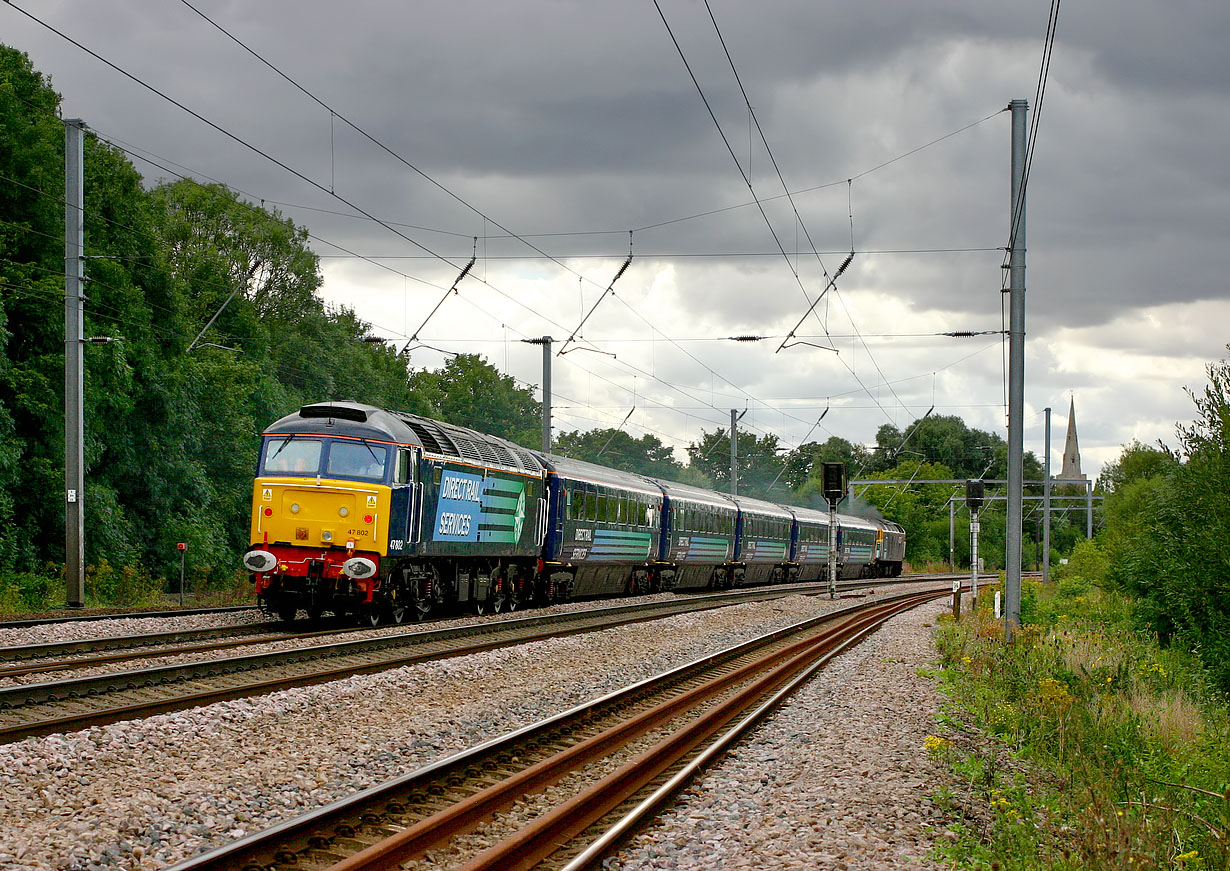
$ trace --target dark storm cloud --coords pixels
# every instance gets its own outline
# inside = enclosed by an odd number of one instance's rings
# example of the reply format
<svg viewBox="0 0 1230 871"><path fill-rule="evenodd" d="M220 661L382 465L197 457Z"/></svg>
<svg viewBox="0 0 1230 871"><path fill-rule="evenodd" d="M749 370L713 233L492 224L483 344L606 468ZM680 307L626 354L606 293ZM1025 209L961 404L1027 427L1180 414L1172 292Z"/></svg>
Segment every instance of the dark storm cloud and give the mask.
<svg viewBox="0 0 1230 871"><path fill-rule="evenodd" d="M643 337L649 328L622 305L626 300L665 334L785 333L800 315L825 282L811 242L831 273L852 243L858 252L825 316L833 332L896 333L999 328L1002 251L907 253L911 249L1002 248L1007 238L1009 125L1006 113L868 174L863 173L1034 94L1049 3L712 2L713 11L799 213L787 202L702 4L665 0L663 9L735 154L732 160L652 3L518 2L199 2L199 8L347 117L455 194L444 192L365 140L180 3L18 3L316 183L314 187L205 126L2 5L3 40L28 52L65 96L65 109L102 131L266 200L322 238L368 255L396 255L391 268L447 288L481 235L480 256L533 258L484 262L482 275L523 307L474 282L443 310L430 332L439 337L570 330L623 262L632 228L637 260L585 332L592 339ZM1223 353L1230 174L1223 155L1230 133L1229 7L1219 2L1102 1L1064 6L1030 182L1028 244L1029 403L1058 406L1078 387L1083 447L1106 451L1141 432L1115 410L1131 406L1150 427L1189 413L1180 385L1200 381L1199 361ZM700 343L693 353L752 395L815 399L869 388L832 423L846 437L869 441L881 422L907 423L918 403L966 407L972 425L1002 428L1000 356L933 342L883 338L864 347L843 339L842 355L804 349L782 354ZM435 304L437 290L359 262L326 259L327 288L374 321L418 322L413 306ZM696 404L617 364L600 364L621 387L602 386L568 362L556 387L617 407L640 403ZM690 389L711 391L717 405L747 398L665 343L653 351L621 345L620 357ZM349 208L326 192L331 189L453 262L434 263L406 239L365 219L328 215ZM533 244L568 262L570 273L503 235L484 215L523 235L612 231L608 234L535 236ZM534 359L494 344L484 352L534 382ZM777 240L756 207L739 170L748 171ZM165 173L136 163L152 181ZM807 430L787 420L787 438Z"/></svg>

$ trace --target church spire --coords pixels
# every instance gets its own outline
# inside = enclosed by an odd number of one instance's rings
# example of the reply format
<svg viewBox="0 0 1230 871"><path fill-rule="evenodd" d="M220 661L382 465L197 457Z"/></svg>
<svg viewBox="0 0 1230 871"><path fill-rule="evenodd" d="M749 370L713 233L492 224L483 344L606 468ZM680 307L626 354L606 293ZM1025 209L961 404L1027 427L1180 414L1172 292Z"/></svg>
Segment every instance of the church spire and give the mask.
<svg viewBox="0 0 1230 871"><path fill-rule="evenodd" d="M1084 480L1086 477L1081 470L1073 397L1070 402L1067 433L1060 477L1064 479L1079 479Z"/></svg>

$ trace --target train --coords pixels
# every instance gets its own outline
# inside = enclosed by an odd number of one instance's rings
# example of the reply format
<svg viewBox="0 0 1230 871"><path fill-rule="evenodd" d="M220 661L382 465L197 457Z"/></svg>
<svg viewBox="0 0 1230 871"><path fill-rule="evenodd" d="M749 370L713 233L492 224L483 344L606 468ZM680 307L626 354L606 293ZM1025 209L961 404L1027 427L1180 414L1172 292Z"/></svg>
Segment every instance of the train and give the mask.
<svg viewBox="0 0 1230 871"><path fill-rule="evenodd" d="M526 448L505 439L413 414L350 401L307 404L263 431L252 499L250 546L243 559L263 612L286 621L332 613L370 625L418 620L439 609L463 608L482 613L589 598L826 579L828 570L829 512L721 493ZM838 515L838 577L897 577L902 571L906 532L895 523Z"/></svg>

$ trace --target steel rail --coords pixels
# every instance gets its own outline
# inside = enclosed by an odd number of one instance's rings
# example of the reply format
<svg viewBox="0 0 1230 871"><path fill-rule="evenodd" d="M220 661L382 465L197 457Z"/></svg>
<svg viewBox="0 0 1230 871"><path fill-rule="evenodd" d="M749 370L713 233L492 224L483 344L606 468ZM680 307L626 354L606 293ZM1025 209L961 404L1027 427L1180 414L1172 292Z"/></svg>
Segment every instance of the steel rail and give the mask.
<svg viewBox="0 0 1230 871"><path fill-rule="evenodd" d="M186 642L190 644L200 642L204 639L256 635L292 637L297 633L287 632L285 624L264 623L227 627L215 627L192 630L178 630L134 635L110 636L59 642L41 642L33 644L0 646L0 662L17 662L29 660L50 660L54 657L76 654L89 654L119 650L137 657L150 654L146 649ZM76 660L88 664L96 660ZM44 666L53 662L39 662ZM105 657L97 657L100 662Z"/></svg>
<svg viewBox="0 0 1230 871"><path fill-rule="evenodd" d="M871 607L870 613L853 615L816 638L805 639L672 699L485 790L474 797L422 821L330 867L329 871L384 871L445 843L457 834L468 831L524 795L532 793L605 756L607 750L621 746L674 718L677 713L698 707L755 672L760 676L606 777L537 819L507 839L459 866L464 871L512 871L532 868L647 784L765 694L772 691L820 655L850 639L864 637L907 604L893 603ZM913 597L922 602L931 596Z"/></svg>
<svg viewBox="0 0 1230 871"><path fill-rule="evenodd" d="M869 607L863 603L818 616L773 631L595 699L541 721L440 760L409 773L284 822L175 865L170 871L236 871L251 868L301 867L300 862L319 863L317 856L335 836L350 842L351 833L364 826L374 812L400 814L403 805L416 803L415 795L435 794L431 783L456 783L468 772L490 767L487 761L526 755L526 747L556 743L558 734L575 720L606 716L608 711L626 707L664 681L674 681L677 685L739 657L746 657L767 644L780 643L794 633L845 618ZM948 588L937 588L926 591L930 596L944 595Z"/></svg>
<svg viewBox="0 0 1230 871"><path fill-rule="evenodd" d="M373 673L431 659L446 658L560 635L590 631L740 603L822 591L821 585L808 584L699 595L631 605L617 605L560 614L542 614L291 649L148 667L140 669L0 688L0 743L233 699L253 696L292 687L318 684L357 674ZM344 659L348 657L368 660L264 679L242 680L244 673L304 666L327 659ZM239 678L238 683L176 691L173 685L194 681L225 681ZM87 705L92 709L62 713L63 704ZM148 699L150 688L172 689L161 698ZM121 698L130 691L144 691L134 703Z"/></svg>
<svg viewBox="0 0 1230 871"><path fill-rule="evenodd" d="M113 619L163 618L167 617L224 614L255 610L256 605L243 605L190 609L171 609L137 612L90 613L56 617L37 617L10 621L0 622L0 630L69 623L82 623Z"/></svg>
<svg viewBox="0 0 1230 871"><path fill-rule="evenodd" d="M816 659L777 690L758 707L689 760L666 781L642 801L612 824L596 839L564 865L561 871L580 871L596 862L649 822L663 805L686 786L695 776L715 762L741 738L774 711L791 695L834 658L862 640L860 636L842 641ZM881 623L894 616L890 614Z"/></svg>
<svg viewBox="0 0 1230 871"><path fill-rule="evenodd" d="M307 627L296 632L293 624L268 622L257 624L177 630L133 635L109 636L53 642L0 646L0 663L39 660L37 665L24 666L14 665L0 666L0 678L55 671L62 671L136 659L150 658L288 640L337 636L394 628L399 624L378 627L342 625L330 620L323 623L298 624ZM859 589L897 581L862 581L852 585L843 585L843 589ZM76 659L53 659L76 654L92 654L106 651L124 651L113 655L84 657ZM244 636L233 641L206 643L203 639L228 637ZM777 590L781 585L763 588ZM170 647L184 641L184 646Z"/></svg>

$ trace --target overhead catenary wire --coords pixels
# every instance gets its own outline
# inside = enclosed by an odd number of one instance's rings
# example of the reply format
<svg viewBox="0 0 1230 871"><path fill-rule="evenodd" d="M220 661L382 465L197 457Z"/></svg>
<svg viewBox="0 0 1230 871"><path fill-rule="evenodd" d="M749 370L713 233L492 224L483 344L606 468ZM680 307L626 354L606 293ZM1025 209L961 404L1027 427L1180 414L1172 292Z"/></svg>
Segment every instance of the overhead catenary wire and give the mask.
<svg viewBox="0 0 1230 871"><path fill-rule="evenodd" d="M720 137L750 193L773 239L790 269L795 281L804 297L810 303L811 299L798 273L793 268L789 256L777 235L749 176L744 170L699 81L658 1L653 0L654 5L673 44L698 94L717 130ZM826 279L827 272L820 263Z"/></svg>
<svg viewBox="0 0 1230 871"><path fill-rule="evenodd" d="M176 101L168 97L161 92L151 86L150 86L128 73L124 71L112 64L108 61L90 50L86 48L79 43L64 35L54 28L52 28L48 25L44 25L73 44L76 45L84 50L101 61L123 73L127 77L137 82L157 94L163 97L173 104L179 107L184 109L194 116L199 118L205 123L212 127L221 131L221 128L218 127L191 110L184 107ZM563 327L548 317L547 317L540 312L538 312L530 308L520 301L512 297L495 287L489 282L484 279L478 279L485 285L491 288L501 295L508 299L512 302L520 307L525 309L531 312L547 321L547 322L560 329L563 330ZM676 385L668 382L663 381L656 376L643 370L638 369L639 374L645 375L645 376L661 383L669 388L680 392L687 395L691 398L696 399L689 394L688 394ZM257 149L253 146L248 146L248 147L271 160L277 165L285 167L285 165L276 159L269 155L259 149ZM292 169L289 170L289 171L308 182L319 189L324 189L317 183L313 182ZM222 131L229 137L234 139L237 141L242 142L244 141L226 131ZM400 331L390 330L386 327L376 325L381 329L396 334L400 334ZM341 201L350 205L345 199L341 197L336 197ZM430 250L420 245L418 246L424 250L434 254L434 252L430 252ZM713 374L717 374L709 367L705 366L705 368ZM18 10L21 11L29 17L34 18L28 14L30 13L25 13L24 10ZM700 361L692 355L687 355L690 356L699 363ZM402 234L398 233L397 235L401 236L408 239L408 237L406 237ZM585 367L577 367L582 369L582 371L590 371L583 368ZM706 364L701 363L702 367ZM717 410L715 405L713 409ZM38 191L39 194L44 192ZM733 382L729 382L733 385L734 387ZM242 143L246 145L248 143ZM229 286L227 289L230 290ZM608 379L602 379L605 380L610 380ZM378 224L380 222L377 220ZM450 262L446 260L445 262ZM43 22L39 22L40 24ZM615 383L611 382L613 384Z"/></svg>
<svg viewBox="0 0 1230 871"><path fill-rule="evenodd" d="M756 400L753 396L753 399L758 402L761 402L761 400L757 399ZM713 371L710 367L710 371L712 372ZM733 382L729 382L727 383L731 383ZM750 394L746 394L749 395L750 397ZM333 244L331 243L330 243L328 244ZM418 280L417 278L416 280ZM652 377L651 375L650 377Z"/></svg>
<svg viewBox="0 0 1230 871"><path fill-rule="evenodd" d="M323 108L332 113L338 118L350 126L363 136L394 158L476 214L482 216L484 222L488 222L521 241L530 248L546 257L568 272L579 275L559 259L550 255L523 237L510 231L499 222L491 218L441 183L407 160L402 156L351 121L344 115L317 97L288 75L208 17L186 0L181 0L181 2L262 63L271 69ZM421 244L412 240L393 229L391 225L381 221L363 210L356 207L344 198L330 192L332 196L369 218L391 230L426 251L434 255L437 254ZM685 350L680 348L682 350L713 374L718 375L713 369ZM649 321L633 309L628 303L620 300L642 320L649 325ZM541 317L556 326L558 325L536 312ZM323 190L322 186L313 182L312 184L319 189ZM718 376L734 386L732 382L722 376ZM126 73L131 78L139 82L141 81ZM440 257L446 262L450 262L446 258ZM518 304L520 304L518 300L512 300ZM501 292L497 290L502 295L508 296Z"/></svg>

